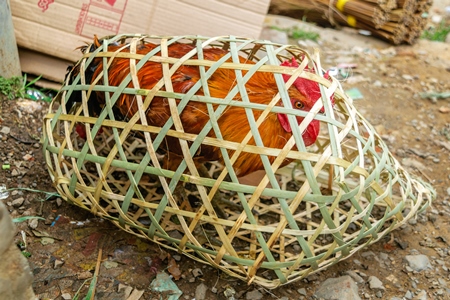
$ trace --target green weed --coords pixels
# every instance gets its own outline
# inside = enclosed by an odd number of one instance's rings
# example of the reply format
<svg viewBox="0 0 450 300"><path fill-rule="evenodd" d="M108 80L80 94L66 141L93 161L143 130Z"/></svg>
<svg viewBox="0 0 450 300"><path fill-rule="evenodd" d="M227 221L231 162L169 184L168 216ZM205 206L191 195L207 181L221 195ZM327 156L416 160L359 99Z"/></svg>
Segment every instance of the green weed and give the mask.
<svg viewBox="0 0 450 300"><path fill-rule="evenodd" d="M450 32L450 25L446 25L445 22L441 22L440 24L434 27L434 26L428 29L423 31L421 38L433 41L439 41L444 42L446 38L446 37Z"/></svg>
<svg viewBox="0 0 450 300"><path fill-rule="evenodd" d="M320 37L320 35L316 32L303 29L296 26L289 28L281 28L276 26L272 26L269 28L273 29L286 32L290 38L298 40L311 40L317 42L317 41Z"/></svg>
<svg viewBox="0 0 450 300"><path fill-rule="evenodd" d="M33 87L33 86L42 76L42 75L34 79L27 83L27 74L24 74L23 78L19 77L12 77L8 79L0 77L0 93L5 95L7 98L11 100L16 98L20 98L34 100L43 100L47 102L51 102L51 97L46 96L44 93ZM27 92L32 91L32 94ZM39 97L34 96L37 94Z"/></svg>

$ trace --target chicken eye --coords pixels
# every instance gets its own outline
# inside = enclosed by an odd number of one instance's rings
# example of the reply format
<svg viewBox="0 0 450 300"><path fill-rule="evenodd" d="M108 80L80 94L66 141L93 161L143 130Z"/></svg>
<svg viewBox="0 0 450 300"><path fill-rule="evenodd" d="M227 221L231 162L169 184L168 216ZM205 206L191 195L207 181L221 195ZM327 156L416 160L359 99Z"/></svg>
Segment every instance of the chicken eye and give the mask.
<svg viewBox="0 0 450 300"><path fill-rule="evenodd" d="M300 101L295 101L294 106L296 109L302 109L304 108L304 104Z"/></svg>

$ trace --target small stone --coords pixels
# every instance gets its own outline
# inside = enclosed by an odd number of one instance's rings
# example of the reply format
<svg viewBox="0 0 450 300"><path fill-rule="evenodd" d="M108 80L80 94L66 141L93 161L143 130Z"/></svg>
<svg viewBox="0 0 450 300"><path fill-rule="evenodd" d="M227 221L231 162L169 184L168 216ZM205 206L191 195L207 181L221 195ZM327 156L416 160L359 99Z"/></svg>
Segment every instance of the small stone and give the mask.
<svg viewBox="0 0 450 300"><path fill-rule="evenodd" d="M388 260L389 257L388 254L382 252L382 253L379 254L380 259L385 261Z"/></svg>
<svg viewBox="0 0 450 300"><path fill-rule="evenodd" d="M416 225L417 224L417 220L413 218L412 217L409 221L408 219L408 223L411 225Z"/></svg>
<svg viewBox="0 0 450 300"><path fill-rule="evenodd" d="M62 199L58 197L56 200L56 203L59 208L62 204Z"/></svg>
<svg viewBox="0 0 450 300"><path fill-rule="evenodd" d="M60 296L65 300L69 300L72 299L72 296L68 293L64 293Z"/></svg>
<svg viewBox="0 0 450 300"><path fill-rule="evenodd" d="M203 274L200 268L196 268L192 270L192 273L194 277L202 277L203 275Z"/></svg>
<svg viewBox="0 0 450 300"><path fill-rule="evenodd" d="M305 288L301 288L297 290L298 293L303 296L307 296L307 293Z"/></svg>
<svg viewBox="0 0 450 300"><path fill-rule="evenodd" d="M263 294L257 290L256 289L252 291L246 293L246 299L249 300L258 300L263 299Z"/></svg>
<svg viewBox="0 0 450 300"><path fill-rule="evenodd" d="M432 267L428 258L426 255L418 254L420 255L409 255L405 256L405 259L409 266L411 268L415 271L419 272L424 270L431 269Z"/></svg>
<svg viewBox="0 0 450 300"><path fill-rule="evenodd" d="M212 287L211 290L212 293L217 294L218 291L216 287Z"/></svg>
<svg viewBox="0 0 450 300"><path fill-rule="evenodd" d="M412 80L415 78L412 76L407 74L403 74L402 77L404 79L408 81Z"/></svg>
<svg viewBox="0 0 450 300"><path fill-rule="evenodd" d="M20 173L17 169L13 169L11 172L11 175L14 176L19 176L20 174Z"/></svg>
<svg viewBox="0 0 450 300"><path fill-rule="evenodd" d="M23 197L19 197L19 198L13 200L11 203L13 207L17 208L23 205L23 204L25 200Z"/></svg>
<svg viewBox="0 0 450 300"><path fill-rule="evenodd" d="M428 299L426 291L422 290L422 291L418 293L414 298L413 296L413 300L426 300Z"/></svg>
<svg viewBox="0 0 450 300"><path fill-rule="evenodd" d="M32 218L34 219L30 219L28 222L28 226L32 229L36 229L38 226L38 219L36 218Z"/></svg>
<svg viewBox="0 0 450 300"><path fill-rule="evenodd" d="M202 300L206 299L206 293L208 289L208 288L204 283L200 283L202 284L198 285L195 291L195 299L198 300Z"/></svg>
<svg viewBox="0 0 450 300"><path fill-rule="evenodd" d="M376 277L374 276L370 276L368 280L369 286L370 289L375 290L380 290L384 291L385 289L382 282Z"/></svg>
<svg viewBox="0 0 450 300"><path fill-rule="evenodd" d="M181 256L176 254L171 257L173 257L175 261L180 261L181 260Z"/></svg>
<svg viewBox="0 0 450 300"><path fill-rule="evenodd" d="M93 276L91 272L87 271L83 272L77 275L77 278L80 280L84 280L92 277Z"/></svg>
<svg viewBox="0 0 450 300"><path fill-rule="evenodd" d="M366 258L371 256L375 256L375 253L371 251L364 251L366 252L362 252L361 255L362 257Z"/></svg>
<svg viewBox="0 0 450 300"><path fill-rule="evenodd" d="M382 87L382 82L378 80L377 80L373 83L374 87Z"/></svg>
<svg viewBox="0 0 450 300"><path fill-rule="evenodd" d="M10 133L10 127L4 126L3 126L0 131L0 133L4 134L6 135Z"/></svg>
<svg viewBox="0 0 450 300"><path fill-rule="evenodd" d="M329 278L324 281L316 291L314 295L318 298L329 299L338 299L359 300L361 299L358 294L358 288L356 284L350 276L347 275L336 278Z"/></svg>
<svg viewBox="0 0 450 300"><path fill-rule="evenodd" d="M407 299L412 299L413 297L413 296L412 292L408 290L405 295L404 297Z"/></svg>
<svg viewBox="0 0 450 300"><path fill-rule="evenodd" d="M407 249L408 247L408 242L403 241L396 239L395 240L396 244L403 250Z"/></svg>
<svg viewBox="0 0 450 300"><path fill-rule="evenodd" d="M353 270L349 270L345 272L345 274L350 276L354 281L355 279L355 282L359 283L363 283L364 281L365 280L354 271Z"/></svg>
<svg viewBox="0 0 450 300"><path fill-rule="evenodd" d="M375 295L377 298L382 298L383 297L383 293L381 291L377 291Z"/></svg>
<svg viewBox="0 0 450 300"><path fill-rule="evenodd" d="M60 268L64 263L65 262L58 259L57 258L54 262L54 269Z"/></svg>

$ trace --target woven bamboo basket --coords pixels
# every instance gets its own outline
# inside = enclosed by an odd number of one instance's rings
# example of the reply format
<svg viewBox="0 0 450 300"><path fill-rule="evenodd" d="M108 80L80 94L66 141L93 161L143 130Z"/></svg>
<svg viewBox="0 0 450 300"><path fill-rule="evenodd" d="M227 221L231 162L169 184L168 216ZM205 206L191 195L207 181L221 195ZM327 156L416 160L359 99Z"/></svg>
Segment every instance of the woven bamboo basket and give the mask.
<svg viewBox="0 0 450 300"><path fill-rule="evenodd" d="M419 179L411 177L393 156L374 129L356 109L352 100L344 93L337 79L326 80L323 76L318 52L311 54L298 47L229 36L210 38L197 36L163 37L144 35L121 35L102 39L102 46L90 53L86 52L78 63L82 70L72 83L66 83L52 103L44 121L43 145L47 167L57 190L64 199L116 224L121 229L218 268L229 275L270 288L298 280L350 256L360 249L373 243L427 207L435 197L434 189ZM278 149L248 142L264 133L257 130L264 118L275 112L305 117L298 126L292 121L292 137ZM258 118L248 113L250 128L241 144L205 135L214 128L225 108L238 106L254 112L259 111ZM298 76L319 82L321 96L309 113L289 109L287 89ZM272 72L276 78L278 91L269 105L263 105L245 101L246 81L257 72ZM209 121L198 135L183 132L178 112L194 101L200 101L214 108ZM218 68L228 68L236 71L236 84L223 100L197 93ZM266 166L257 184L244 183L236 175L232 166L237 157L245 152L258 153ZM171 75L182 65L199 66L204 79L185 93L175 93L170 87ZM176 172L164 168L158 147L165 136L178 138L183 148L184 159ZM167 98L173 107L171 117L162 128L148 125L145 114L154 96ZM206 164L211 177L200 176L194 161L196 151L204 145L219 147L223 152L223 162L210 162ZM151 89L140 88L136 73L148 62L162 63L164 74L158 85ZM140 107L139 111L125 120L115 120L113 106L122 93L133 94ZM118 86L109 86L107 78L109 63L118 57L130 60L129 76ZM83 73L95 58L103 59L103 84L89 84ZM314 145L305 148L301 134L314 117L321 122L320 136ZM167 46L175 42L196 45L195 50L182 58L167 57ZM219 217L210 201L217 192L242 208L225 206L226 219ZM103 93L106 102L99 116L89 115L88 102L92 92ZM200 59L203 50L212 47L227 49L230 54L227 60L211 61ZM82 91L82 103L68 114L65 108L68 96L75 91ZM157 51L144 55L134 53L137 45L147 42L159 44ZM108 51L108 44L129 43L130 51L126 53ZM293 57L301 64L296 68L282 67L280 63ZM175 196L176 186L184 185L188 200ZM73 128L80 123L88 131L84 140ZM293 160L292 164L279 168L286 157ZM235 54L248 59L251 63L240 63ZM283 74L291 75L291 80L283 81ZM267 157L276 157L271 164ZM281 100L285 107L277 105Z"/></svg>

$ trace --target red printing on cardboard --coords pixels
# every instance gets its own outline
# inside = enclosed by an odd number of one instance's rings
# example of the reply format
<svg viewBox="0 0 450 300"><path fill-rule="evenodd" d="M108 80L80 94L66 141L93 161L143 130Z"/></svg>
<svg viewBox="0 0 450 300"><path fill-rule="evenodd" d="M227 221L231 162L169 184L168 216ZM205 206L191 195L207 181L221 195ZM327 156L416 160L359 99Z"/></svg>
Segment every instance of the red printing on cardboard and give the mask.
<svg viewBox="0 0 450 300"><path fill-rule="evenodd" d="M48 8L50 4L54 3L54 0L39 0L38 3L38 7L42 9L42 12L45 12ZM114 0L112 1L116 2Z"/></svg>

